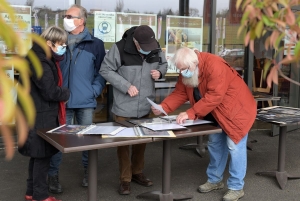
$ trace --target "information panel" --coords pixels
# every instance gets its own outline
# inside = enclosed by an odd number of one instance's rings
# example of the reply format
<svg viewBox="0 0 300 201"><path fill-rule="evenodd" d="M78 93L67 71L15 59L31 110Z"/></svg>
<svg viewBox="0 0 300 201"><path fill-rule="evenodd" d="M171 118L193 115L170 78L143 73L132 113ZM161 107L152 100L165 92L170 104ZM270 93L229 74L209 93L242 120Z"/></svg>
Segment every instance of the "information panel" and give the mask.
<svg viewBox="0 0 300 201"><path fill-rule="evenodd" d="M203 36L203 18L196 17L192 17L176 16L167 15L166 18L166 57L169 64L167 73L176 73L176 67L171 64L170 61L176 51L177 50L182 47L187 47L192 49L196 49L202 52Z"/></svg>

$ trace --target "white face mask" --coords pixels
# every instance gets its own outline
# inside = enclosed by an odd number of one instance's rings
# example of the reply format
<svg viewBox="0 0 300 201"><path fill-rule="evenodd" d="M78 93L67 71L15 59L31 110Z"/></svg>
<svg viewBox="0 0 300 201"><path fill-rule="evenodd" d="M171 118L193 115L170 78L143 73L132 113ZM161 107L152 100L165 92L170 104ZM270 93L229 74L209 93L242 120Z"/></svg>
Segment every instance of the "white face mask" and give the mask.
<svg viewBox="0 0 300 201"><path fill-rule="evenodd" d="M70 32L77 28L74 23L74 19L70 19L64 18L64 25L63 23L64 29L68 32Z"/></svg>

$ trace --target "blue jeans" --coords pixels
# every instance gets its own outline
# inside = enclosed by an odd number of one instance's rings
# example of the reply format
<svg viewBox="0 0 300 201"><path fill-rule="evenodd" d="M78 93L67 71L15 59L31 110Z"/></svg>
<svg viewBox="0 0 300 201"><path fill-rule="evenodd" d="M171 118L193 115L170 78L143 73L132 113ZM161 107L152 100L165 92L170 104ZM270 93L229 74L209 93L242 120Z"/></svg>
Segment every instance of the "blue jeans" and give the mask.
<svg viewBox="0 0 300 201"><path fill-rule="evenodd" d="M222 133L213 134L209 135L208 146L209 155L210 157L210 161L206 172L208 177L208 182L213 183L217 183L223 180L223 175L226 165L228 157L228 154L230 154L229 171L230 175L227 182L228 189L235 190L239 190L243 189L244 183L244 178L246 174L247 164L247 142L248 134L236 145L227 135L223 130Z"/></svg>
<svg viewBox="0 0 300 201"><path fill-rule="evenodd" d="M94 108L82 108L68 109L67 107L66 112L66 124L88 125L93 123L93 116ZM48 173L48 175L53 176L57 174L58 174L59 167L61 163L62 159L62 154L63 153L59 152L58 153L51 157L50 166ZM83 151L82 154L82 163L85 169L86 168L88 167L88 151ZM75 117L76 122L74 122L74 115Z"/></svg>

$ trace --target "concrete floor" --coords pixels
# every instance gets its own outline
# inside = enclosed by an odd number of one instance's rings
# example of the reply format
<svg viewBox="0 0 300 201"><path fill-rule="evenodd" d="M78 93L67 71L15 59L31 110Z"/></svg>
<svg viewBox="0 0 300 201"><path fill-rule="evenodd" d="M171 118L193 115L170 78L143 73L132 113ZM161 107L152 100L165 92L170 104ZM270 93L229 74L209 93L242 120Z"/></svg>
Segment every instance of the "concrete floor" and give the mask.
<svg viewBox="0 0 300 201"><path fill-rule="evenodd" d="M270 130L262 130L255 124L249 135L249 144L254 150L248 152L248 168L244 186L245 195L242 200L247 201L300 201L300 180L289 180L284 190L280 189L275 178L255 175L257 171L274 170L277 168L277 157L278 137L270 137ZM135 198L139 193L155 190L161 190L162 156L162 142L154 142L147 145L145 156L145 168L144 172L155 184L151 187L143 187L133 183L131 184L132 192L129 196L121 196L117 192L119 181L118 165L116 153L116 148L112 148L99 150L98 171L98 200L103 201L121 201L144 200ZM194 196L192 200L197 201L201 200L205 201L222 200L222 196L226 191L226 185L224 189L204 194L198 193L197 188L199 185L205 183L207 178L205 173L209 160L207 152L203 158L197 155L194 150L183 150L178 148L186 144L195 142L197 138L193 138L177 139L172 140L172 173L171 192L176 193L189 194ZM6 161L4 151L0 149L0 201L22 201L26 189L27 167L29 158L22 156L17 152L11 161ZM53 195L64 201L87 201L87 188L81 187L81 183L83 174L83 169L81 163L81 153L70 153L63 155L63 160L60 170L60 180L64 190L63 194ZM299 131L294 131L288 133L286 152L286 169L289 173L300 175L300 148L299 144L300 138ZM228 170L226 169L224 179L228 179Z"/></svg>

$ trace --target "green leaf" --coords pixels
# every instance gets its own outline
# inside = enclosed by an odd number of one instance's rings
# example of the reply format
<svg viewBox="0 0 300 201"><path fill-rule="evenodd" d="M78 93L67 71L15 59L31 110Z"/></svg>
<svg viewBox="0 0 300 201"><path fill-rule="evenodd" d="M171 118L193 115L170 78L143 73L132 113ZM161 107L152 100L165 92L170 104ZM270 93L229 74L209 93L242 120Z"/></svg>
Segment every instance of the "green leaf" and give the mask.
<svg viewBox="0 0 300 201"><path fill-rule="evenodd" d="M266 26L272 27L276 24L274 23L271 21L270 21L269 17L265 16L267 15L262 15L262 19L264 23Z"/></svg>
<svg viewBox="0 0 300 201"><path fill-rule="evenodd" d="M263 68L264 69L263 74L263 78L266 79L267 74L269 71L269 69L272 63L271 60L267 59L264 61L266 61Z"/></svg>
<svg viewBox="0 0 300 201"><path fill-rule="evenodd" d="M0 69L0 78L1 82L0 87L1 85L1 98L4 103L5 107L5 110L0 112L2 112L2 118L3 122L7 123L12 122L15 109L15 105L13 101L12 100L12 90L14 87L13 81L9 78L7 76L4 69L5 68ZM2 94L6 94L4 97Z"/></svg>
<svg viewBox="0 0 300 201"><path fill-rule="evenodd" d="M249 20L248 19L249 13L251 12L248 11L244 13L241 20L241 26L244 26L245 25L245 21Z"/></svg>
<svg viewBox="0 0 300 201"><path fill-rule="evenodd" d="M298 41L295 46L294 50L294 54L296 57L300 57L300 41Z"/></svg>
<svg viewBox="0 0 300 201"><path fill-rule="evenodd" d="M275 50L276 48L277 50L280 43L285 35L285 33L281 33L277 39L276 40L274 46Z"/></svg>

